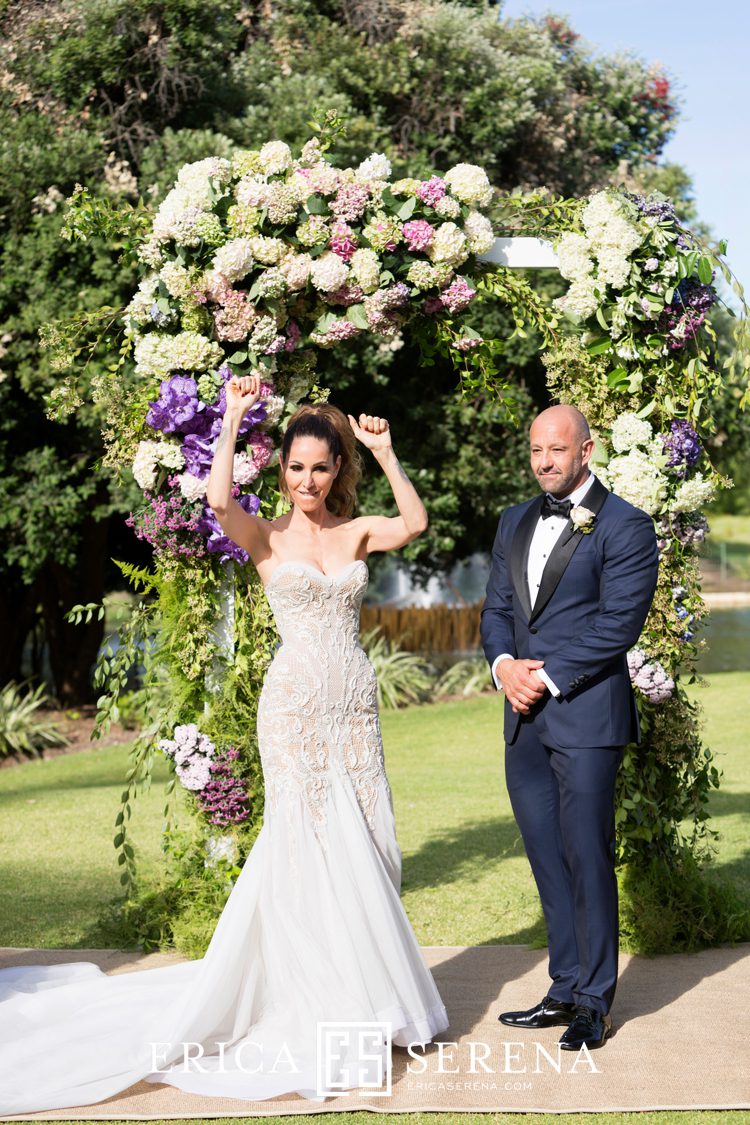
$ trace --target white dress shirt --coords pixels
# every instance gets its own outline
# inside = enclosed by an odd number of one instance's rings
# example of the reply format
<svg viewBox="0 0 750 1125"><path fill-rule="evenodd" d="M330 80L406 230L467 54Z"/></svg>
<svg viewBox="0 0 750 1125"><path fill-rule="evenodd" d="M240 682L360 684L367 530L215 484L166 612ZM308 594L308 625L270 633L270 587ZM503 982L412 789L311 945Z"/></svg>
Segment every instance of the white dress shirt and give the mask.
<svg viewBox="0 0 750 1125"><path fill-rule="evenodd" d="M551 515L544 519L540 516L533 534L529 549L527 568L528 589L531 607L533 609L540 587L543 573L551 553L562 533L569 521L563 516ZM590 472L586 481L566 497L554 497L559 500L570 499L573 506L580 505L595 480L594 474ZM495 660L492 667L493 679L499 691L503 689L497 674L499 662L506 659L513 659L512 654L502 653ZM556 698L561 692L542 668L535 671Z"/></svg>

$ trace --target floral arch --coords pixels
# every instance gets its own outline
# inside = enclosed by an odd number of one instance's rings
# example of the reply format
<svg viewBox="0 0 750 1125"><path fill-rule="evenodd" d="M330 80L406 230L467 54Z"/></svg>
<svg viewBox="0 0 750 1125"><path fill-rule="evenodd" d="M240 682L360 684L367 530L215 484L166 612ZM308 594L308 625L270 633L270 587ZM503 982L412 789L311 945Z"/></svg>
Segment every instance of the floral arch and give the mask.
<svg viewBox="0 0 750 1125"><path fill-rule="evenodd" d="M695 555L708 527L701 511L720 484L701 441L711 429L711 398L722 386L711 319L717 270L731 279L723 258L681 225L669 200L604 190L585 200L551 200L540 194L496 199L483 169L463 163L425 180L392 180L388 159L375 153L356 168L337 168L326 158L326 141L313 137L296 157L282 141L184 166L155 214L137 209L116 221L130 230L144 277L122 316L125 333L120 366L94 388L108 415L106 462L138 481L143 501L127 522L154 547L154 570L121 569L144 596L123 634L119 650L105 653L97 670L101 727L116 711L130 665L146 650L148 721L134 745L114 841L131 901L142 894L128 828L134 796L150 783L154 755L166 753L172 770L165 813L165 847L181 877L203 885L215 914L254 838L262 812L262 788L254 734L257 695L275 640L263 592L245 554L225 537L205 501L206 482L224 408L225 381L255 368L263 378L263 397L244 420L234 471L234 492L245 510L273 515L281 510L274 466L281 428L302 397L325 397L321 356L368 332L388 341L408 330L428 358L437 352L453 360L462 393L504 392L496 367L497 341L483 340L470 324L475 301L500 300L510 305L518 334L531 324L542 333L551 395L585 411L599 440L597 471L607 485L655 518L661 551L660 584L643 636L628 658L645 729L644 743L626 752L617 813L621 857L632 871L656 866L671 875L693 857L707 837L705 799L718 781L710 753L701 746L696 709L681 686L695 668L695 629L703 613ZM68 236L113 230L117 223L81 188L71 200ZM515 267L557 268L570 286L553 307L537 294ZM145 942L167 922L146 894L135 930ZM187 791L188 829L175 823L173 799L177 782ZM73 379L58 390L58 406L76 401ZM492 207L511 237L496 238ZM121 378L132 352L135 378L127 385ZM92 606L71 610L73 620L96 610Z"/></svg>

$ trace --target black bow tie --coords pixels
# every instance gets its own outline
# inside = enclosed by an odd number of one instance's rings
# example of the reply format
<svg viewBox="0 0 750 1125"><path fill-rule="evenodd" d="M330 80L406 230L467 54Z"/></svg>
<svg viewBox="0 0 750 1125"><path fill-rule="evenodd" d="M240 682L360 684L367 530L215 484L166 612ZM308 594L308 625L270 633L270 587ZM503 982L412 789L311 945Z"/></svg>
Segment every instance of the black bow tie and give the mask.
<svg viewBox="0 0 750 1125"><path fill-rule="evenodd" d="M559 516L568 520L573 505L571 499L561 500L557 500L549 494L547 492L544 497L541 512L541 518L545 519L551 516Z"/></svg>

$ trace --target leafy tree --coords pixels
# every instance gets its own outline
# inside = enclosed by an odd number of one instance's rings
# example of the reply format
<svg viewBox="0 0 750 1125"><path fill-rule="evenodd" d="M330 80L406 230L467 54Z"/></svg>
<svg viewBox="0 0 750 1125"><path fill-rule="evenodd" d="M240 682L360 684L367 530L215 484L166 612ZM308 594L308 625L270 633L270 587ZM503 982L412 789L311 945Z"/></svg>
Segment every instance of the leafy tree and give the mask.
<svg viewBox="0 0 750 1125"><path fill-rule="evenodd" d="M168 187L181 163L276 136L296 144L309 135L308 121L314 105L331 106L347 118L348 128L333 154L338 163L356 162L375 150L387 152L398 172L420 174L463 160L483 164L499 188L539 187L568 195L581 194L656 160L677 119L665 77L635 59L595 57L562 19L503 21L497 4L404 0L258 0L239 6L234 0L7 0L0 8L4 81L0 94L0 346L2 353L0 448L2 530L7 542L0 616L7 640L0 667L3 680L16 676L25 635L40 613L59 696L65 703L84 698L102 623L93 621L71 641L61 616L71 603L95 601L113 577L106 567L116 540L119 557L139 558L136 542L123 537L123 514L129 509L129 489L100 464L102 420L88 404L59 424L45 418L45 401L58 380L38 342L39 325L85 308L122 305L134 280L132 268L102 244L70 245L60 240L62 201L80 181L98 198L150 202ZM430 536L413 549L414 566L422 577L490 542L497 511L526 491L522 429L546 393L533 339L507 345L504 363L514 390L515 420L506 419L492 401L453 401L454 376L441 365L420 370L413 350L354 349L329 380L335 400L349 410L380 400L410 424L397 427L401 456L417 475L433 518ZM86 377L100 378L117 365L117 341L103 321ZM487 308L485 333L509 337L512 327L500 309ZM383 504L382 482L371 481L363 494L368 506ZM128 365L117 367L118 379L130 378Z"/></svg>

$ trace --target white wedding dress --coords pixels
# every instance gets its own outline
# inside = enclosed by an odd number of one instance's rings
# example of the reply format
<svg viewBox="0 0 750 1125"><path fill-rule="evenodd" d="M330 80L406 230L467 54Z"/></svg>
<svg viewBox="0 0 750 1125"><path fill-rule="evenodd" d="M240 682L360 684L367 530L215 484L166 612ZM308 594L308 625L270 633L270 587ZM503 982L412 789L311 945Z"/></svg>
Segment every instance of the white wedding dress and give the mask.
<svg viewBox="0 0 750 1125"><path fill-rule="evenodd" d="M108 977L92 962L0 970L0 1115L86 1105L108 1098L143 1078L203 1095L256 1100L297 1092L306 1097L318 1097L317 1030L319 1021L389 1022L394 1044L426 1043L448 1026L447 1014L399 899L401 856L395 837L391 795L385 772L377 709L375 673L359 643L359 612L368 577L367 564L357 560L332 577L301 561L277 565L266 589L283 641L267 674L259 702L258 734L266 788L264 825L230 895L203 959ZM346 1087L346 1074L359 1074L358 1048L355 1035L333 1080Z"/></svg>

